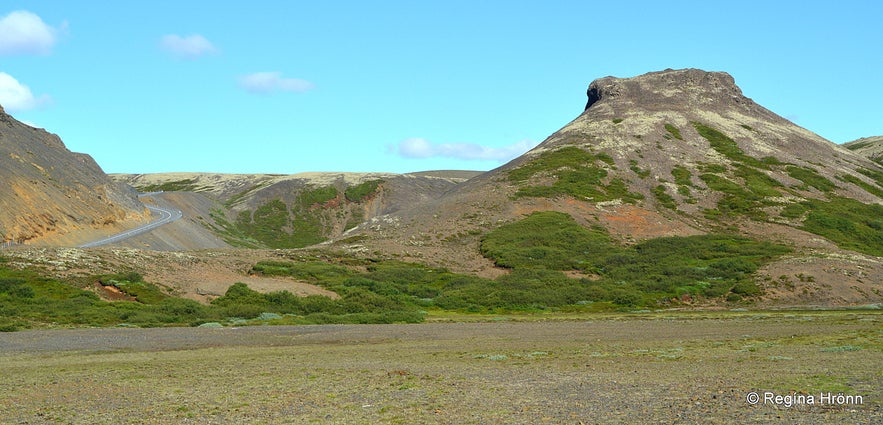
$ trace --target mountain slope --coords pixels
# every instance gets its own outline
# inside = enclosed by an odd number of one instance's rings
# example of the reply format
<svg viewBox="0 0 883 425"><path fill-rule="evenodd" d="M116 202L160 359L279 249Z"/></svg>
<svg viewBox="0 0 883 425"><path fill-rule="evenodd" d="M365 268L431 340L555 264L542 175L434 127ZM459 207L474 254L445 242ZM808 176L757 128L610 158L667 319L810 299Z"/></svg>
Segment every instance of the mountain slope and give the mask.
<svg viewBox="0 0 883 425"><path fill-rule="evenodd" d="M868 158L880 165L883 166L883 136L876 136L872 137L867 137L843 144L843 147L855 152L858 154Z"/></svg>
<svg viewBox="0 0 883 425"><path fill-rule="evenodd" d="M660 71L631 78L604 77L589 85L587 107L581 115L526 154L505 165L466 182L444 196L404 212L378 218L356 230L365 237L357 244L376 248L395 256L493 277L510 272L498 260L481 254L488 236L502 225L520 222L536 211L563 211L584 228L601 228L623 247L661 237L726 233L793 246L794 254L762 268L764 278L776 279L783 270L791 281L811 273L814 285L837 285L821 297L849 299L854 302L881 297L879 285L870 288L862 285L883 280L883 167L794 124L746 98L728 74L690 69ZM591 278L591 270L574 270ZM807 264L804 271L793 264Z"/></svg>
<svg viewBox="0 0 883 425"><path fill-rule="evenodd" d="M103 236L147 219L149 214L131 189L110 180L90 156L68 151L58 136L21 123L5 113L0 106L0 176L4 183L0 188L0 242L73 245Z"/></svg>
<svg viewBox="0 0 883 425"><path fill-rule="evenodd" d="M234 246L253 248L298 248L322 242L329 238L335 237L373 217L398 211L437 197L478 173L466 171L437 171L408 174L376 173L303 173L291 175L247 175L196 173L172 173L137 175L113 175L115 180L129 184L145 192L165 190L164 199L177 202L176 206L188 212L182 224L195 223L186 232L195 238L175 240L169 237L160 239L143 237L130 241L129 246L149 246L155 249L192 249L217 247L217 243L205 236L205 231L210 230ZM176 234L182 229L169 228L168 232Z"/></svg>

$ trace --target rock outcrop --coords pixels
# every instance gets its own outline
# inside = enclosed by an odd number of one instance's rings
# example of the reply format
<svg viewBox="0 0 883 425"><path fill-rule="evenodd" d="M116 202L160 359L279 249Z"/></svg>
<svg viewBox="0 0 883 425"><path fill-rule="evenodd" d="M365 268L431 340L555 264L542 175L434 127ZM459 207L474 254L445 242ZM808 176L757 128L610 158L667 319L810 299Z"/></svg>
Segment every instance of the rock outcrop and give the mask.
<svg viewBox="0 0 883 425"><path fill-rule="evenodd" d="M29 126L14 119L0 107L0 178L4 182L0 187L0 243L56 243L60 241L69 244L87 240L93 235L112 230L128 222L140 222L149 218L149 212L138 200L136 192L127 186L111 181L89 155L70 152L57 135Z"/></svg>

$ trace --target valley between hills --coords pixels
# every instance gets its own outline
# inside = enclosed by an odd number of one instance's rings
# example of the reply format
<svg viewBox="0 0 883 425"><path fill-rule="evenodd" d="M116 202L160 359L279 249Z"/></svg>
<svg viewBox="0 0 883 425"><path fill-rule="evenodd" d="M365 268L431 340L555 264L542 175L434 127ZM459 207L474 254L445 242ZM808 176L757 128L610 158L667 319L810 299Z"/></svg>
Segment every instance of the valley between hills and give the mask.
<svg viewBox="0 0 883 425"><path fill-rule="evenodd" d="M603 77L588 85L586 106L573 120L524 155L488 172L457 170L393 173L219 174L215 173L105 174L90 156L68 151L58 136L0 115L0 243L0 357L6 366L0 373L0 423L633 423L638 417L656 423L880 423L883 368L883 155L883 137L869 137L839 146L791 122L747 98L729 74L695 69L666 70L629 78ZM96 247L81 246L157 221L159 207L174 219L149 231ZM842 394L850 403L806 403L806 395ZM752 400L752 395L803 397L800 405Z"/></svg>
<svg viewBox="0 0 883 425"><path fill-rule="evenodd" d="M689 69L661 71L627 79L605 77L590 84L585 111L530 152L490 172L442 171L402 174L380 173L305 173L290 175L236 175L192 173L105 176L95 165L88 180L75 164L87 156L65 153L58 137L5 118L3 157L10 165L10 182L31 180L3 195L3 241L20 243L3 254L16 264L43 267L51 277L79 280L78 287L106 299L120 292L137 301L122 285L105 285L99 276L127 273L166 296L188 298L208 305L238 281L263 294L286 290L297 295L369 293L413 317L417 310L530 311L639 309L643 308L844 307L879 305L883 300L883 167L880 163L881 137L870 137L840 147L790 122L746 98L728 74ZM67 249L151 220L144 204L180 210L184 218L101 249L78 250ZM89 216L94 205L104 201L114 216ZM387 281L352 285L352 279L373 279L380 274ZM384 308L361 306L352 310L382 315ZM99 193L98 202L83 195Z"/></svg>

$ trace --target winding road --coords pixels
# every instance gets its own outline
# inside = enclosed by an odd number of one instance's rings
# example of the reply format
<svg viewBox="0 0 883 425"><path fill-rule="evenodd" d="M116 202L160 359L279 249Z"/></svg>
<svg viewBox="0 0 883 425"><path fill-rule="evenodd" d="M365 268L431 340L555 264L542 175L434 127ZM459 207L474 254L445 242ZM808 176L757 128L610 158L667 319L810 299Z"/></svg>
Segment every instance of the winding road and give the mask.
<svg viewBox="0 0 883 425"><path fill-rule="evenodd" d="M142 234L146 233L161 226L183 218L183 211L176 209L160 207L144 204L151 212L161 215L159 219L145 225L102 239L77 246L80 248L87 248L96 247L118 242ZM156 195L163 192L140 193L138 198Z"/></svg>

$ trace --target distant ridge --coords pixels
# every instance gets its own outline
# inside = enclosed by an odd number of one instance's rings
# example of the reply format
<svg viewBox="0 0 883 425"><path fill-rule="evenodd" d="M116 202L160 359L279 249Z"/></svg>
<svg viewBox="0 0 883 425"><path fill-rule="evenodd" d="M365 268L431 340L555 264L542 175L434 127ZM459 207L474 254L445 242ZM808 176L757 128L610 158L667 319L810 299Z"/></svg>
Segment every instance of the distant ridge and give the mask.
<svg viewBox="0 0 883 425"><path fill-rule="evenodd" d="M861 138L851 142L846 143L842 146L858 154L868 158L880 165L883 166L883 136L874 136L872 137Z"/></svg>

